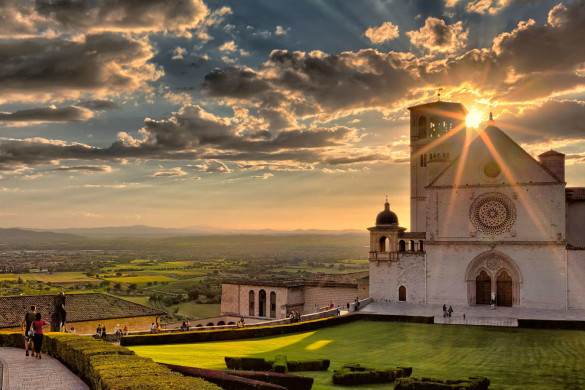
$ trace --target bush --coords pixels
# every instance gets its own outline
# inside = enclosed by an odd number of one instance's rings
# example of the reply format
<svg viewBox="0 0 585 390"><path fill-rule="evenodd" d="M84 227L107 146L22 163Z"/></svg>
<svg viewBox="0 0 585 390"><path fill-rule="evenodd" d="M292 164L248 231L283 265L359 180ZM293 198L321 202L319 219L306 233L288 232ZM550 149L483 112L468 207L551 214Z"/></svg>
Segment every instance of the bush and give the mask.
<svg viewBox="0 0 585 390"><path fill-rule="evenodd" d="M179 372L184 375L201 378L218 385L227 390L245 390L249 389L266 390L274 390L297 389L301 390L310 389L310 385L308 388L282 386L273 382L237 375L236 372L230 372L189 367L166 364L164 365L174 371ZM240 374L246 372L238 372ZM280 375L278 374L271 374L272 375ZM312 377L311 380L312 385Z"/></svg>
<svg viewBox="0 0 585 390"><path fill-rule="evenodd" d="M257 380L274 384L284 387L289 390L311 390L314 379L313 378L287 374L283 374L268 372L233 371L235 372L230 372L231 375Z"/></svg>
<svg viewBox="0 0 585 390"><path fill-rule="evenodd" d="M379 383L387 383L394 382L398 378L406 377L409 375L404 368L388 369L375 369L363 367L358 364L349 364L342 366L340 370L335 370L332 378L332 382L337 385L355 386L359 385Z"/></svg>
<svg viewBox="0 0 585 390"><path fill-rule="evenodd" d="M273 362L267 361L261 358L235 357L225 357L224 359L228 369L238 370L253 371L270 371L273 366Z"/></svg>
<svg viewBox="0 0 585 390"><path fill-rule="evenodd" d="M484 377L471 377L466 380L444 380L429 378L403 378L398 380L394 388L396 390L487 390L491 381Z"/></svg>
<svg viewBox="0 0 585 390"><path fill-rule="evenodd" d="M330 360L327 360L323 360L307 361L288 361L287 363L288 371L292 372L307 371L327 371L330 365Z"/></svg>
<svg viewBox="0 0 585 390"><path fill-rule="evenodd" d="M126 389L130 390L163 389L169 388L183 390L191 389L220 390L217 386L198 378L186 377L158 364L150 359L136 356L133 351L88 337L59 333L46 333L44 339L42 351L59 359L86 382L95 390ZM0 346L24 347L24 334L18 333L0 332Z"/></svg>
<svg viewBox="0 0 585 390"><path fill-rule="evenodd" d="M285 374L288 370L287 365L287 359L286 355L277 355L274 362L273 367L273 371L277 373Z"/></svg>

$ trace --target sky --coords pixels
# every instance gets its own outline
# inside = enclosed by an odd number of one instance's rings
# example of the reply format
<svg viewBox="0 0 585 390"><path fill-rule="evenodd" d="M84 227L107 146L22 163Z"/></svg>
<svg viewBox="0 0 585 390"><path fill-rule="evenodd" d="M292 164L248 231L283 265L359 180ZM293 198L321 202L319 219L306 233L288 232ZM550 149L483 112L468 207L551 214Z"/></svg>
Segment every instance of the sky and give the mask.
<svg viewBox="0 0 585 390"><path fill-rule="evenodd" d="M387 196L403 227L409 227L409 107L438 100L462 102L470 112L469 125L480 126L492 110L497 125L534 156L551 149L567 154L567 186L585 186L585 1L511 0L296 0L250 0L233 2L216 0L0 0L0 227L53 228L145 225L175 228L205 226L229 229L360 229L372 226Z"/></svg>

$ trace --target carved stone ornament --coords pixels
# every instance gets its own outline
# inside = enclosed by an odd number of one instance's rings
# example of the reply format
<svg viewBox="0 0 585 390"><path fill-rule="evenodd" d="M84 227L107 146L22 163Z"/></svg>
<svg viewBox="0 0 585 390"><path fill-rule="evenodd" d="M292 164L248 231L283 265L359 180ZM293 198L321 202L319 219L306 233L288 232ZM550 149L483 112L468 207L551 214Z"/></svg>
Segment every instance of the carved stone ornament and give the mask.
<svg viewBox="0 0 585 390"><path fill-rule="evenodd" d="M469 212L471 221L473 225L477 230L486 234L497 235L510 230L516 219L516 208L512 201L506 196L500 193L488 193L482 195L475 199L470 208Z"/></svg>
<svg viewBox="0 0 585 390"><path fill-rule="evenodd" d="M489 270L494 271L500 268L501 264L501 260L499 258L493 257L491 257L486 260L486 266Z"/></svg>

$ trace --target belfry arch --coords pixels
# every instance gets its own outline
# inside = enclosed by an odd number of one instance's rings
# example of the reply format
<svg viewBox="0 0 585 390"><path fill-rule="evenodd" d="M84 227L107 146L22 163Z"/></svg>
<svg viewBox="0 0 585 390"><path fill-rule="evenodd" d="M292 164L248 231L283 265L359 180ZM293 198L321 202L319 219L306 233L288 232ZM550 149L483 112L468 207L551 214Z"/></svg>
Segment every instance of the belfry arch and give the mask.
<svg viewBox="0 0 585 390"><path fill-rule="evenodd" d="M518 306L520 303L520 288L522 281L522 276L518 267L514 261L509 257L502 253L497 251L488 251L479 255L472 260L467 268L465 278L467 285L467 296L469 305L482 304L486 304L485 297L484 286L478 286L476 282L490 280L490 290L492 295L495 294L498 305L503 306ZM478 298L478 290L482 292L482 296Z"/></svg>

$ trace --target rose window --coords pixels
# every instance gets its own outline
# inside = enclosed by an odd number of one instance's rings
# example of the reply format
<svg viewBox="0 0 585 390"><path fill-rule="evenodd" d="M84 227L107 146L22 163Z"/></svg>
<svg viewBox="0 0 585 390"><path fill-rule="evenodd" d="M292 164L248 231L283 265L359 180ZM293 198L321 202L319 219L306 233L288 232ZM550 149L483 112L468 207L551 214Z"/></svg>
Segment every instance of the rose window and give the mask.
<svg viewBox="0 0 585 390"><path fill-rule="evenodd" d="M495 193L488 193L477 198L473 203L470 209L470 218L472 223L478 231L489 234L500 234L510 229L516 218L516 212L515 207L511 200L503 194Z"/></svg>

